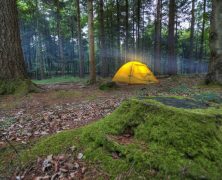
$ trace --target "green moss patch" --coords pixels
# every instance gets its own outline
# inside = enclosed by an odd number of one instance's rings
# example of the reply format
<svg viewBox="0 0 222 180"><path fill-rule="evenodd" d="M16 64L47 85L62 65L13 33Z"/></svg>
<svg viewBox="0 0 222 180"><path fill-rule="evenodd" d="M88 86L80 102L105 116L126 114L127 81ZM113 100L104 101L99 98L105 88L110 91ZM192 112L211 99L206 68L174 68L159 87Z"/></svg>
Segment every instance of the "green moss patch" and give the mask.
<svg viewBox="0 0 222 180"><path fill-rule="evenodd" d="M30 149L21 154L22 160L24 164L34 160L39 156L45 156L51 154L58 154L64 152L74 144L78 150L84 152L85 160L99 165L103 171L107 173L112 179L123 177L127 179L149 178L160 179L220 179L222 172L222 107L202 109L185 109L168 106L153 99L142 100L134 99L125 102L113 113L100 121L79 129L70 131L62 132L41 140Z"/></svg>
<svg viewBox="0 0 222 180"><path fill-rule="evenodd" d="M34 84L29 80L24 80L18 79L16 80L8 80L10 81L3 80L5 81L1 80L0 81L0 95L11 94L21 95L26 94L30 92L34 92L38 91L38 89L36 85Z"/></svg>

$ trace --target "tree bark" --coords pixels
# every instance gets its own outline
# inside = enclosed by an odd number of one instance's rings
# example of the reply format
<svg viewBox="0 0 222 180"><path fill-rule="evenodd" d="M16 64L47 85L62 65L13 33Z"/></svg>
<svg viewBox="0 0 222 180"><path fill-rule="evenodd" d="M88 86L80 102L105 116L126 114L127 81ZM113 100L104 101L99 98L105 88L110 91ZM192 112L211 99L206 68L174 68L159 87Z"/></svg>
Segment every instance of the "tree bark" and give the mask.
<svg viewBox="0 0 222 180"><path fill-rule="evenodd" d="M27 75L25 66L21 44L18 20L18 14L16 6L16 0L1 0L0 5L0 42L0 94L21 93L27 93L32 90L33 85L29 79Z"/></svg>
<svg viewBox="0 0 222 180"><path fill-rule="evenodd" d="M175 0L170 0L169 7L169 15L168 32L168 73L169 75L173 75L177 74L177 64L175 54L175 19L176 5Z"/></svg>
<svg viewBox="0 0 222 180"><path fill-rule="evenodd" d="M120 1L118 0L116 1L117 13L117 53L116 62L115 69L118 69L120 64L121 64L121 46L120 37L121 35L120 32L121 34L120 29L120 17L121 19L120 15L121 17L120 6Z"/></svg>
<svg viewBox="0 0 222 180"><path fill-rule="evenodd" d="M205 31L206 17L206 0L204 0L203 9L203 14L202 27L201 34L200 49L200 53L199 58L201 61L203 57L204 47L204 39Z"/></svg>
<svg viewBox="0 0 222 180"><path fill-rule="evenodd" d="M192 4L191 17L192 15L191 20L190 35L190 43L189 47L190 45L189 54L189 58L193 58L193 54L194 42L194 33L195 19L195 0L192 0Z"/></svg>
<svg viewBox="0 0 222 180"><path fill-rule="evenodd" d="M215 83L222 84L222 30L221 32L222 27L222 23L221 19L222 15L222 1L220 0L212 0L212 6L211 23L210 42L211 54L211 58L209 66L209 72L206 79L206 83Z"/></svg>
<svg viewBox="0 0 222 180"><path fill-rule="evenodd" d="M125 42L125 51L126 53L125 62L127 62L128 57L127 54L128 56L129 47L128 42L129 44L129 19L128 21L129 17L129 7L128 0L125 0L125 10L126 14L125 21L125 29L126 33Z"/></svg>
<svg viewBox="0 0 222 180"><path fill-rule="evenodd" d="M92 84L96 83L96 70L95 61L94 44L94 27L93 23L94 25L93 18L93 0L87 0L88 14L88 28L89 44L89 54L90 70L90 83Z"/></svg>
<svg viewBox="0 0 222 180"><path fill-rule="evenodd" d="M76 0L77 14L77 24L78 32L77 30L78 36L78 41L79 57L80 64L79 69L79 75L81 78L84 77L84 61L82 47L82 35L81 31L82 31L81 25L81 21L80 6L80 1L78 0Z"/></svg>
<svg viewBox="0 0 222 180"><path fill-rule="evenodd" d="M61 16L60 1L58 0L56 0L56 26L58 38L58 49L59 49L58 53L61 66L61 71L63 76L65 73L65 62L64 57L63 46L63 42L61 28Z"/></svg>
<svg viewBox="0 0 222 180"><path fill-rule="evenodd" d="M162 0L157 0L157 8L156 13L155 30L155 48L154 46L155 50L154 54L155 60L154 67L155 71L154 69L155 74L159 75L160 73L161 75L160 61L161 63L161 30L162 14L161 16L162 10Z"/></svg>
<svg viewBox="0 0 222 180"><path fill-rule="evenodd" d="M99 37L100 42L99 40L100 56L100 60L102 65L101 67L101 71L102 77L107 77L108 75L108 66L105 51L106 51L105 40L105 33L104 28L105 30L104 23L104 4L103 0L100 0L99 3L99 33L100 39Z"/></svg>
<svg viewBox="0 0 222 180"><path fill-rule="evenodd" d="M193 72L191 71L192 67L192 63L194 55L194 35L195 19L195 1L197 0L192 0L192 5L191 16L191 20L190 35L189 49L188 60L188 73Z"/></svg>
<svg viewBox="0 0 222 180"><path fill-rule="evenodd" d="M137 13L136 17L137 15L136 26L137 26L136 31L136 38L137 36L136 43L136 55L139 55L140 53L140 28L141 14L141 0L137 0L137 11L136 15Z"/></svg>
<svg viewBox="0 0 222 180"><path fill-rule="evenodd" d="M14 0L1 0L0 7L0 43L0 69L1 67L0 74L0 80L9 80L22 79L26 79L28 78L26 73L25 64L23 58L23 54L21 46L21 42L20 37L18 21L18 15L16 7L16 1Z"/></svg>

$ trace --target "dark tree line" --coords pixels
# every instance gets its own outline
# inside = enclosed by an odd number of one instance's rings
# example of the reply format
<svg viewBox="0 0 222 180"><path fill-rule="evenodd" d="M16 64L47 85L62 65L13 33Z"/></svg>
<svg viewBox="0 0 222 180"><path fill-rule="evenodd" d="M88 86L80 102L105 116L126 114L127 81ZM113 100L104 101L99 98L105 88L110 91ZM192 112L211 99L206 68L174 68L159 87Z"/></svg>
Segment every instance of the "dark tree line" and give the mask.
<svg viewBox="0 0 222 180"><path fill-rule="evenodd" d="M155 2L147 0L140 0L134 1L126 0L108 1L102 0L94 1L90 0L84 1L77 0L73 1L51 0L41 1L21 0L17 2L14 0L4 0L0 2L0 18L1 22L0 27L0 65L1 71L0 76L1 84L1 90L6 81L28 80L29 78L26 72L26 67L30 75L39 78L44 78L48 76L69 74L83 76L89 72L91 82L94 83L96 79L96 73L105 77L114 73L119 66L125 62L131 60L138 60L147 63L150 67L154 69L156 74L197 73L206 72L205 65L210 57L209 73L207 77L207 82L217 82L221 83L221 49L222 47L220 15L222 11L221 1L217 0L210 1L206 0L202 1L194 0L187 1L183 0L175 1L158 0ZM18 16L17 7L20 11ZM19 23L20 25L20 35L19 32ZM208 39L210 39L210 49L209 43ZM21 35L22 43L20 40Z"/></svg>
<svg viewBox="0 0 222 180"><path fill-rule="evenodd" d="M209 14L211 11L211 2L207 0L202 1L198 0L192 0L188 1L182 0L177 1L173 0L158 0L154 1L148 0L118 0L114 1L108 0L97 0L92 2L94 7L93 18L93 30L95 42L95 63L96 73L104 77L111 75L125 62L132 60L137 60L142 61L150 66L156 74L166 74L203 73L207 71L207 66L210 53L208 37L209 35ZM29 74L34 78L42 79L49 76L69 74L82 77L86 74L90 73L90 64L88 30L88 25L87 20L88 16L86 0L50 0L42 1L20 0L19 2L21 33L25 59L28 69Z"/></svg>

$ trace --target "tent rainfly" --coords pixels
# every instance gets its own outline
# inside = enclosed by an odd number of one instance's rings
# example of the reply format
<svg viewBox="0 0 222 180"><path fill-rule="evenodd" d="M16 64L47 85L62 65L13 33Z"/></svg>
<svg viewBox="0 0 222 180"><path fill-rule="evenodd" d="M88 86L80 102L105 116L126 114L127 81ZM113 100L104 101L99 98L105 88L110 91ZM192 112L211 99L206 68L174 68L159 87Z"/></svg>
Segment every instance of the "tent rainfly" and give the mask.
<svg viewBox="0 0 222 180"><path fill-rule="evenodd" d="M159 82L150 69L144 64L136 61L132 61L125 64L119 69L115 75L112 80L114 82L130 84L144 84L157 83Z"/></svg>

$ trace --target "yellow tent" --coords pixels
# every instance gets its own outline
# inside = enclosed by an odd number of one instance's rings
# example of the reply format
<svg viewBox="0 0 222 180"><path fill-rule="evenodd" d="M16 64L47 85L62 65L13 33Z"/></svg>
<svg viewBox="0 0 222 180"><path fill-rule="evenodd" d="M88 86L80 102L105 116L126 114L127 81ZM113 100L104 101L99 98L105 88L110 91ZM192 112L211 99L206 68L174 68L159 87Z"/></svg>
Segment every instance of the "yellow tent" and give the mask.
<svg viewBox="0 0 222 180"><path fill-rule="evenodd" d="M124 83L131 84L142 84L157 83L159 82L150 69L144 64L139 62L133 61L125 64L119 69L115 75L112 80L114 82Z"/></svg>

